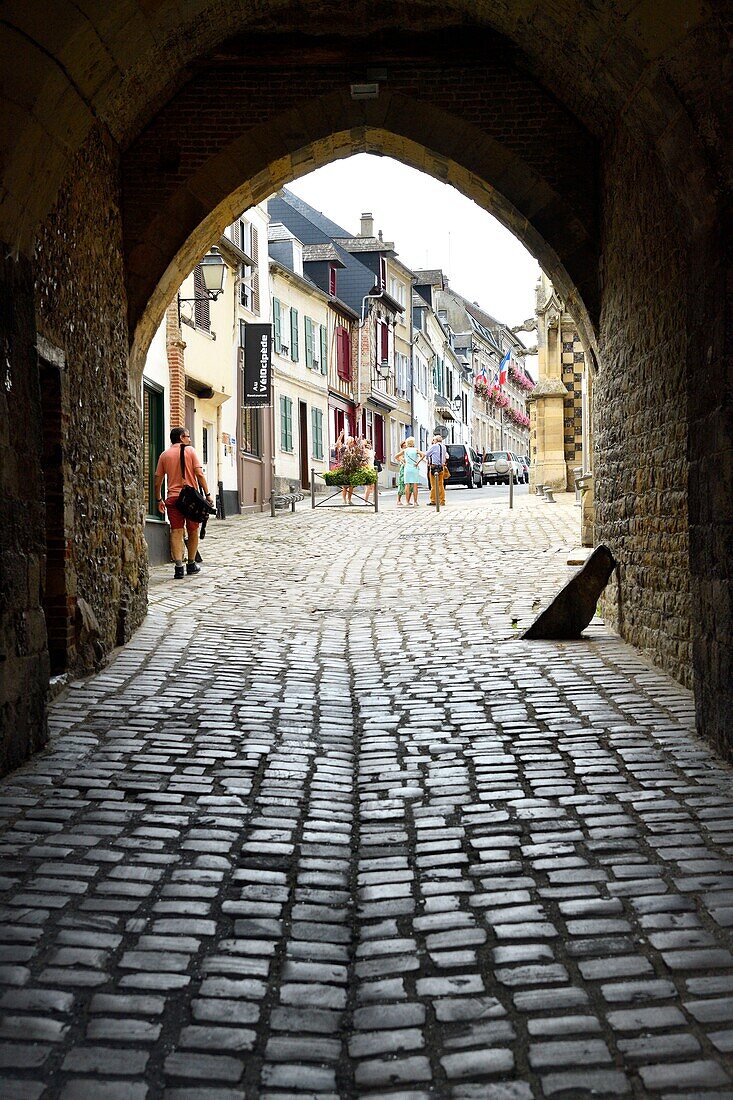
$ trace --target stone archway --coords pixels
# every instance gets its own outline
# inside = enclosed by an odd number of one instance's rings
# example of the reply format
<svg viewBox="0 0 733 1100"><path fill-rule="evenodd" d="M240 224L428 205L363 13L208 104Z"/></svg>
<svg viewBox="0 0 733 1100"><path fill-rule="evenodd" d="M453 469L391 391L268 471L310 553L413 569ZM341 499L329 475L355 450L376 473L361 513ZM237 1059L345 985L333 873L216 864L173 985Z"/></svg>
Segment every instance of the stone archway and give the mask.
<svg viewBox="0 0 733 1100"><path fill-rule="evenodd" d="M42 497L34 438L40 418L36 348L38 332L61 350L67 363L79 490L72 503L83 598L99 611L103 650L128 637L144 613L145 564L135 531L135 460L127 444L135 422L135 364L161 303L154 286L203 247L203 235L225 216L235 177L258 196L311 167L306 157L334 159L333 135L349 135L350 148L374 148L420 162L492 204L545 261L559 286L575 287L598 343L598 536L609 541L622 564L613 611L624 635L684 682L694 682L701 732L729 754L727 716L732 709L730 552L731 390L729 259L725 251L731 175L728 105L719 90L726 80L729 34L717 2L667 11L568 0L550 14L540 0L518 8L485 0L394 4L389 12L357 1L345 30L341 3L313 0L295 6L275 0L252 9L216 0L189 7L173 0L143 9L131 0L112 6L93 0L82 9L64 1L21 8L1 28L15 81L6 94L8 124L0 141L0 238L5 244L1 289L15 307L1 316L5 358L2 488L19 516L0 576L11 597L0 609L5 646L0 703L4 719L24 732L5 762L20 760L41 712L47 668L38 590L43 566ZM346 88L386 67L385 96L357 114ZM212 71L231 93L217 116L210 113L212 81ZM264 126L277 118L281 128L263 149ZM137 332L131 380L128 317ZM35 315L28 288L36 281Z"/></svg>

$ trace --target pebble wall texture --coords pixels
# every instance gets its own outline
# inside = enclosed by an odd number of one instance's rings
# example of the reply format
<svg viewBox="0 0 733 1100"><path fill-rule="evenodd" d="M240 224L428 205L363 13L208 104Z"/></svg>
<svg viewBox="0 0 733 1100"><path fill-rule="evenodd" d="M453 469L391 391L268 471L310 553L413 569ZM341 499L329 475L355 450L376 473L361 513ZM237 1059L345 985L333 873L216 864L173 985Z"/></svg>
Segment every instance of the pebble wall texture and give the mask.
<svg viewBox="0 0 733 1100"><path fill-rule="evenodd" d="M479 501L456 489L439 517L430 508L322 511L235 520L211 529L202 576L174 584L169 566L155 571L149 618L104 672L72 686L53 706L51 749L0 784L0 889L0 1093L9 1100L351 1100L357 1098L511 1100L553 1097L730 1098L733 1042L733 806L730 773L694 735L691 695L596 622L584 643L534 643L518 640L517 629L566 577L580 517L570 498L547 506L520 489L513 514L503 497Z"/></svg>
<svg viewBox="0 0 733 1100"><path fill-rule="evenodd" d="M604 295L600 329L600 365L594 380L594 412L596 541L609 544L620 565L604 600L604 610L620 633L688 687L692 684L692 653L688 519L688 460L686 290L690 276L685 264L683 239L668 190L643 152L628 139L619 138L608 155L606 213L603 260ZM640 317L645 318L643 331L638 328Z"/></svg>
<svg viewBox="0 0 733 1100"><path fill-rule="evenodd" d="M64 444L64 475L74 503L67 533L71 585L74 598L86 600L97 621L91 628L78 617L76 645L69 654L69 669L76 674L94 667L116 645L126 642L142 621L146 608L147 559L142 520L139 410L129 382L124 273L120 255L121 225L117 201L119 185L116 149L99 130L89 140L39 240L36 257L37 324L40 333L65 353L63 401L68 424Z"/></svg>

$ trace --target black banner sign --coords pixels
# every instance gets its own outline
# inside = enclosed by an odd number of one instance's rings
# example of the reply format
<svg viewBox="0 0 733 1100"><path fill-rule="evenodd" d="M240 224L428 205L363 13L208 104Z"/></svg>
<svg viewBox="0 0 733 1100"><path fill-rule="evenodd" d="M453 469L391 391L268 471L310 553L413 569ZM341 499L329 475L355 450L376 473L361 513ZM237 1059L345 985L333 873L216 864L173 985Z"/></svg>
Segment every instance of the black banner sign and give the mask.
<svg viewBox="0 0 733 1100"><path fill-rule="evenodd" d="M266 406L270 404L272 372L272 326L268 324L252 324L245 325L244 368L244 406Z"/></svg>

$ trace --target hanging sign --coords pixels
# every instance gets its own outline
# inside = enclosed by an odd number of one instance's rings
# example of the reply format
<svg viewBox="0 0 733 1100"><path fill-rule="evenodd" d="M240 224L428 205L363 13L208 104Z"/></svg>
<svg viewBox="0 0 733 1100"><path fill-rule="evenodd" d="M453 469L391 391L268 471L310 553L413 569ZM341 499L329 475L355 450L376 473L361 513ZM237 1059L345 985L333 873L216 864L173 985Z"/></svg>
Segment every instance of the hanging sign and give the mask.
<svg viewBox="0 0 733 1100"><path fill-rule="evenodd" d="M269 406L272 376L272 326L268 324L254 324L245 325L244 366L244 406Z"/></svg>

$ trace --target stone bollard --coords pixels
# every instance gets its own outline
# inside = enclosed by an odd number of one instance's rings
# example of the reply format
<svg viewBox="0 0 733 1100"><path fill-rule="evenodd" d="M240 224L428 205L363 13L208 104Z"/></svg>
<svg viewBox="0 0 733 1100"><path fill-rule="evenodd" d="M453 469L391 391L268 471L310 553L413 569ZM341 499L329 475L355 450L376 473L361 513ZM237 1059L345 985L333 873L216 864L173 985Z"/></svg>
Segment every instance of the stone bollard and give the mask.
<svg viewBox="0 0 733 1100"><path fill-rule="evenodd" d="M543 498L544 502L549 503L555 503L553 492L553 489L549 487L544 487L544 491Z"/></svg>
<svg viewBox="0 0 733 1100"><path fill-rule="evenodd" d="M543 497L545 487L541 484L537 484L535 490L537 497Z"/></svg>

